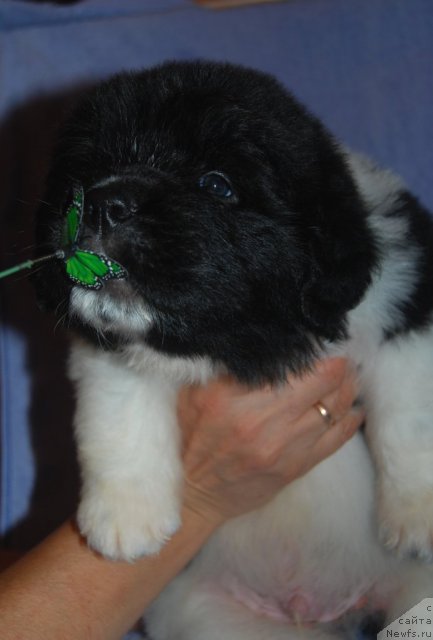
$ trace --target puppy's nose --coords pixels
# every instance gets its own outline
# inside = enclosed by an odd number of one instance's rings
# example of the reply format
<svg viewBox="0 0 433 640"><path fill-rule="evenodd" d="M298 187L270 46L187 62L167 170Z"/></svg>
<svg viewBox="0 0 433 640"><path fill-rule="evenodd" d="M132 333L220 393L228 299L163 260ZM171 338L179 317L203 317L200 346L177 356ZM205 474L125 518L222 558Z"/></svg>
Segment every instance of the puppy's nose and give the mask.
<svg viewBox="0 0 433 640"><path fill-rule="evenodd" d="M129 218L133 214L137 207L134 199L131 194L121 190L118 184L92 188L85 194L84 201L84 205L83 220L86 225L95 229L102 229L104 226L113 227Z"/></svg>

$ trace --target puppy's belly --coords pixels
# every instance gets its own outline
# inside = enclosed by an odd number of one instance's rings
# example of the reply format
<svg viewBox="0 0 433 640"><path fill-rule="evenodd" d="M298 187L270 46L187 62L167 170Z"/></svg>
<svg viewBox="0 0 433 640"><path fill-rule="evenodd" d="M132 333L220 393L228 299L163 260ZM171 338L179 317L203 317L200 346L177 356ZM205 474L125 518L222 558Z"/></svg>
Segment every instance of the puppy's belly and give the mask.
<svg viewBox="0 0 433 640"><path fill-rule="evenodd" d="M288 584L286 589L282 589L280 594L272 597L262 595L237 581L233 577L218 587L219 593L224 593L245 606L254 613L274 620L295 624L299 623L308 624L331 622L340 618L346 613L367 607L375 610L387 607L386 599L378 597L374 585L367 586L363 584L348 589L346 597L342 597L338 600L330 594L325 594L322 589L317 590L312 582L295 586ZM208 585L211 591L216 586Z"/></svg>
<svg viewBox="0 0 433 640"><path fill-rule="evenodd" d="M257 613L279 620L314 622L326 622L336 619L348 611L368 604L375 608L382 608L393 586L396 561L384 554L376 539L373 511L373 472L371 463L362 437L358 435L329 459L323 462L306 476L288 486L265 508L237 519L224 526L213 538L197 560L195 570L209 588L224 592Z"/></svg>

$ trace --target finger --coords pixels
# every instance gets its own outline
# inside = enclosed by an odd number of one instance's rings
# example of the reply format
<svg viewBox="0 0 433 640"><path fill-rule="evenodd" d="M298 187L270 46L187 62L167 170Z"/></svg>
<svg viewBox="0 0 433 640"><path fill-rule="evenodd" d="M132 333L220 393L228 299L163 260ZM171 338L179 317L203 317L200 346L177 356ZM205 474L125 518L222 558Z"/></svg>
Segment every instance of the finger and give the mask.
<svg viewBox="0 0 433 640"><path fill-rule="evenodd" d="M298 466L288 465L282 468L281 472L284 473L284 468L288 472L287 481L305 474L318 464L333 454L351 438L356 432L363 422L365 418L364 412L359 409L353 409L336 424L326 430L319 438L315 437L309 444L307 439L298 445L299 454L297 457ZM287 451L287 458L290 459L290 451Z"/></svg>
<svg viewBox="0 0 433 640"><path fill-rule="evenodd" d="M357 396L357 382L354 374L350 373L344 379L342 383L335 391L314 404L311 408L311 412L315 412L316 422L321 423L324 430L341 420L352 408Z"/></svg>
<svg viewBox="0 0 433 640"><path fill-rule="evenodd" d="M297 478L308 472L316 465L334 453L349 439L353 436L364 420L364 412L358 408L350 410L338 423L325 429L315 414L309 413L303 416L296 427L300 430L289 443L281 444L278 461L275 465L273 471L281 476L287 482ZM297 453L296 458L292 457L295 449Z"/></svg>
<svg viewBox="0 0 433 640"><path fill-rule="evenodd" d="M265 429L256 433L253 442L253 448L260 450L261 454L269 459L278 458L276 454L286 452L289 457L294 449L298 450L300 459L305 452L307 458L311 457L314 448L324 449L324 456L328 450L331 454L338 446L338 442L343 443L353 432L362 420L364 414L360 408L353 409L356 388L353 376L349 376L335 392L325 397L326 406L330 408L330 414L333 418L331 422L326 421L315 406L311 407L301 416L295 420L288 420L286 414L280 413L267 421ZM247 447L243 452L249 455L250 451ZM328 432L332 429L333 433L329 437ZM315 462L317 458L311 458ZM325 435L325 439L320 441Z"/></svg>
<svg viewBox="0 0 433 640"><path fill-rule="evenodd" d="M333 412L337 404L334 400L335 388L342 384L344 388L338 407L338 415L344 412L347 402L345 398L350 396L352 386L344 381L348 376L348 364L344 358L333 358L318 362L315 370L302 378L293 378L285 387L275 387L267 386L261 389L251 391L227 376L222 377L203 387L193 386L183 388L179 394L178 413L183 431L184 446L188 443L197 423L197 416L201 413L206 415L206 420L212 423L219 430L231 422L230 417L234 415L243 415L242 423L253 430L253 423L278 424L278 417L283 425L295 422L310 409L312 404L323 398ZM319 436L323 430L323 420L318 422L315 414L316 422L309 420L307 424L320 427ZM295 432L297 427L302 429L301 425L291 425ZM224 424L219 424L224 417ZM312 413L318 413L316 408Z"/></svg>
<svg viewBox="0 0 433 640"><path fill-rule="evenodd" d="M345 358L329 358L318 362L314 370L298 377L290 376L286 385L266 385L258 389L252 389L241 384L228 375L220 377L203 386L193 385L181 389L178 402L181 410L192 405L201 411L204 407L207 412L221 413L221 408L231 403L240 408L244 402L257 408L267 405L274 406L278 403L290 404L288 417L297 417L312 404L336 388L341 382L347 372L348 364Z"/></svg>
<svg viewBox="0 0 433 640"><path fill-rule="evenodd" d="M241 412L245 410L249 415L258 414L263 421L267 421L280 414L284 416L286 422L290 422L298 419L317 401L336 389L347 374L348 364L345 358L332 358L318 362L314 370L298 377L290 376L286 384L282 385L267 385L259 389L251 390L238 385L231 396L232 408L236 411Z"/></svg>
<svg viewBox="0 0 433 640"><path fill-rule="evenodd" d="M336 451L356 433L359 428L363 423L365 419L365 413L362 408L358 407L351 409L344 417L335 424L328 428L319 439L313 449L312 459L322 460Z"/></svg>
<svg viewBox="0 0 433 640"><path fill-rule="evenodd" d="M357 394L357 388L355 376L351 371L345 375L342 383L336 390L320 399L320 403L315 403L305 409L303 414L293 419L290 415L290 407L281 409L273 414L272 418L268 420L269 425L267 434L283 442L287 437L287 430L289 425L291 442L302 441L310 446L322 435L326 432L329 427L340 420L351 410ZM329 421L321 412L322 407L329 413Z"/></svg>
<svg viewBox="0 0 433 640"><path fill-rule="evenodd" d="M191 406L198 412L206 411L210 415L215 414L219 415L232 402L238 397L248 395L249 389L244 385L242 385L232 377L225 375L210 381L204 385L198 384L187 385L181 388L178 397L178 405L181 410L188 410Z"/></svg>
<svg viewBox="0 0 433 640"><path fill-rule="evenodd" d="M351 369L347 360L343 358L330 358L317 363L315 369L302 377L289 380L290 389L285 398L287 414L288 419L295 419L299 417L311 407L318 402L332 395L340 386L348 375Z"/></svg>
<svg viewBox="0 0 433 640"><path fill-rule="evenodd" d="M331 398L324 398L325 406L328 406L327 402L330 402L330 410L334 421L338 421L342 417L351 409L358 396L358 388L359 386L357 374L353 369L348 368L343 381L334 394L331 394Z"/></svg>
<svg viewBox="0 0 433 640"><path fill-rule="evenodd" d="M305 394L302 402L293 410L293 403L298 400L298 395L294 396L292 388L286 388L282 397L271 393L269 389L255 392L251 392L244 396L248 401L241 413L241 434L244 445L251 441L257 447L277 450L284 447L288 437L293 446L311 447L327 429L329 425L319 413L318 408L309 404L305 406L310 400L310 392ZM338 420L349 411L355 398L356 392L355 376L344 359L340 358L319 363L317 374L321 379L318 385L314 381L312 387L315 400L318 394L325 394L329 387L333 389L332 393L324 396L324 401L329 410L333 420ZM306 388L304 384L301 389L295 389L297 394ZM336 384L340 385L334 390Z"/></svg>

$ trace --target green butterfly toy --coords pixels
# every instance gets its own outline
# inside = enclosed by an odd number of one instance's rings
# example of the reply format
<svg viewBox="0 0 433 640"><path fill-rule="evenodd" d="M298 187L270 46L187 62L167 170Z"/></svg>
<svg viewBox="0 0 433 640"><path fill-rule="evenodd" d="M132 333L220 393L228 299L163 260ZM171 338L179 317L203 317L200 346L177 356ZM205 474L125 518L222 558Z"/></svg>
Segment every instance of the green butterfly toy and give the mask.
<svg viewBox="0 0 433 640"><path fill-rule="evenodd" d="M92 251L80 249L78 242L83 213L84 197L82 187L73 189L72 202L67 211L64 233L64 249L58 252L58 256L64 260L68 276L75 283L85 288L95 290L100 289L105 281L112 279L121 279L127 276L126 270L119 264L113 260L101 254Z"/></svg>
<svg viewBox="0 0 433 640"><path fill-rule="evenodd" d="M77 187L72 190L72 201L67 210L63 238L63 248L52 254L33 260L28 260L20 264L0 272L0 278L6 277L24 269L31 268L38 264L54 258L61 259L65 264L67 275L74 283L87 289L94 290L100 289L106 280L127 278L127 272L119 263L101 254L92 251L79 248L79 238L84 206L84 195L82 187Z"/></svg>

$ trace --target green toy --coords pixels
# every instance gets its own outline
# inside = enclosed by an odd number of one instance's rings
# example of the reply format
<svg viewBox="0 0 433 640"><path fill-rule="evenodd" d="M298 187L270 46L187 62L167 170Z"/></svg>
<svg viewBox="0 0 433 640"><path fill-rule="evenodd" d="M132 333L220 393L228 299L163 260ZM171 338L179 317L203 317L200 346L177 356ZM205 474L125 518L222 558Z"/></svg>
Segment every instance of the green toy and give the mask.
<svg viewBox="0 0 433 640"><path fill-rule="evenodd" d="M84 196L82 188L73 189L73 194L72 203L68 209L64 234L64 240L65 248L60 256L64 261L66 265L66 271L70 279L75 283L88 289L100 289L105 280L125 278L127 273L121 265L101 254L79 248L78 241L83 212Z"/></svg>
<svg viewBox="0 0 433 640"><path fill-rule="evenodd" d="M21 263L10 268L0 271L0 279L7 277L16 273L23 270L31 268L43 262L50 260L54 258L59 258L63 256L63 252L59 252L61 251L36 259L32 260L28 260Z"/></svg>
<svg viewBox="0 0 433 640"><path fill-rule="evenodd" d="M74 283L87 289L98 290L103 286L105 280L127 278L127 272L120 264L105 256L92 251L80 249L78 243L79 236L83 213L84 199L83 188L73 188L72 202L67 211L63 238L64 248L60 249L54 253L34 260L28 260L15 266L0 272L0 279L25 269L31 268L43 262L56 258L64 260L67 275Z"/></svg>

